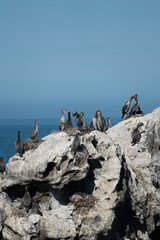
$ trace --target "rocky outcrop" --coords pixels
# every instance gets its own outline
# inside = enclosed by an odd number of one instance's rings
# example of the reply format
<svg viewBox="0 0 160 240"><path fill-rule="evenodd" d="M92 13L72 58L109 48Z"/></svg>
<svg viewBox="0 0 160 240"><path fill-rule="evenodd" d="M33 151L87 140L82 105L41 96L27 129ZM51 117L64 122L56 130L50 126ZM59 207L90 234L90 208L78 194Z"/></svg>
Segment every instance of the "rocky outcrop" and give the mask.
<svg viewBox="0 0 160 240"><path fill-rule="evenodd" d="M125 120L105 132L92 131L81 136L81 146L75 156L71 149L72 143L77 129L72 132L55 132L45 137L37 147L27 151L23 156L23 158L16 155L11 158L6 166L5 172L1 174L0 183L0 239L13 240L59 239L84 240L120 240L127 239L156 240L160 230L160 107L151 113L142 117L138 116ZM131 133L138 123L142 121L145 132L142 135L140 143L131 147ZM33 203L27 213L23 205L26 184Z"/></svg>

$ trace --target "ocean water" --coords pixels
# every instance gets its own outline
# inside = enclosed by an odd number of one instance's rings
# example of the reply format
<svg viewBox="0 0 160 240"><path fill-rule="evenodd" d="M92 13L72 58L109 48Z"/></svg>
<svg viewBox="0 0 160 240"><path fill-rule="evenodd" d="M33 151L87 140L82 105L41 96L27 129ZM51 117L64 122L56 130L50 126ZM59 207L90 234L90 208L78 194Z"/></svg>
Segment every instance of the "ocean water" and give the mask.
<svg viewBox="0 0 160 240"><path fill-rule="evenodd" d="M5 159L5 163L7 163L10 157L11 157L16 154L15 143L17 139L17 131L20 130L21 132L21 142L25 142L26 139L30 137L32 132L34 129L34 120L30 119L31 120L25 119L27 120L10 120L6 119L8 120L0 120L0 157L2 157ZM37 138L42 138L50 134L55 130L58 130L59 119L40 119L39 124L39 132ZM120 122L120 119L116 118L112 119L111 120L111 125L113 126L119 122ZM91 119L87 119L87 120L88 125L91 121ZM73 125L76 126L75 122L73 120Z"/></svg>

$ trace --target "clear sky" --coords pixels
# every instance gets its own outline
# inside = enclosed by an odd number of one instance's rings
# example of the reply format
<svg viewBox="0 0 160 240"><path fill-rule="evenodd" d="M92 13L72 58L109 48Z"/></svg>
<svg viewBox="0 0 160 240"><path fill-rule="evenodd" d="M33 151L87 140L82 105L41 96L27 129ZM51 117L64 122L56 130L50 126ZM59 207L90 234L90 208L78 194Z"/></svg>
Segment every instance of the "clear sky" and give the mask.
<svg viewBox="0 0 160 240"><path fill-rule="evenodd" d="M68 0L0 0L0 119L9 118L54 118L60 115L61 109L65 107L69 111L85 112L85 116L92 116L97 109L101 109L105 116L117 117L121 116L121 108L131 95L138 94L142 110L147 114L159 106L160 90L160 0L153 0Z"/></svg>

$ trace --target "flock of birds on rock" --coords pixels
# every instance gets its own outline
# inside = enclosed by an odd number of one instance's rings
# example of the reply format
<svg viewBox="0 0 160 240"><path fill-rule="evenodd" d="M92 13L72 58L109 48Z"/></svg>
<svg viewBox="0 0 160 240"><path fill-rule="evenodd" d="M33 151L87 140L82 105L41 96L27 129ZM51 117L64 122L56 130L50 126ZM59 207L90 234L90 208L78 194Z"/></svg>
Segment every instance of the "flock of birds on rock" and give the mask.
<svg viewBox="0 0 160 240"><path fill-rule="evenodd" d="M93 130L97 130L103 132L107 131L111 126L110 120L112 119L109 117L107 119L103 116L101 111L97 110L93 117L91 122L88 127L86 119L84 117L84 113L73 112L72 115L75 119L78 129L81 133L87 133ZM138 95L136 93L135 95L130 97L128 101L126 102L122 108L122 116L121 118L127 119L138 114L142 115L145 114L141 111L140 107L140 103L138 99ZM62 109L61 114L61 116L59 124L59 131L64 131L68 132L69 130L73 129L73 125L70 112L68 112L68 117L67 122L65 119L66 109ZM15 144L15 146L16 150L20 157L23 157L24 152L27 150L27 143L29 142L22 143L20 137L20 131L18 131L18 138ZM132 146L134 144L133 143L137 143L140 141L141 135L144 131L140 133L140 128L143 124L144 123L139 123L132 133ZM34 142L39 140L36 140L36 138L39 130L38 125L39 120L35 120L35 128L32 133L30 138L31 139L29 140ZM4 159L0 157L0 173L1 171L2 173L5 168ZM129 112L130 107L133 99L137 102L134 104ZM78 139L79 135L75 135L76 139Z"/></svg>
<svg viewBox="0 0 160 240"><path fill-rule="evenodd" d="M97 110L89 126L90 127L88 127L86 119L84 118L84 114L82 111L80 114L77 112L73 112L72 115L75 119L75 121L79 130L86 133L87 132L93 130L105 131L109 129L111 126L110 122L111 118L110 117L107 119L107 123L105 117L104 118L100 110ZM65 121L65 117L66 109L62 109L60 122L59 123L59 130L62 131L64 131L73 128L72 120L71 119L71 115L69 111L68 114L68 119L69 120ZM108 123L108 125L106 124Z"/></svg>
<svg viewBox="0 0 160 240"><path fill-rule="evenodd" d="M125 118L123 119L127 119L127 118L137 114L143 114L143 113L140 108L140 103L138 99L138 95L136 93L135 95L130 97L130 99L126 102L122 108L122 117L121 117L122 119L125 115ZM132 107L129 113L129 117L127 114L130 108L131 102L133 98L134 98L136 102Z"/></svg>
<svg viewBox="0 0 160 240"><path fill-rule="evenodd" d="M75 119L78 128L78 132L76 132L75 136L72 143L71 150L74 154L75 155L78 150L80 146L80 135L86 133L87 133L93 130L97 130L103 132L107 131L110 127L111 128L110 118L109 116L106 123L106 118L103 116L101 111L97 110L93 117L91 122L89 126L88 127L87 122L84 117L84 113L82 111L80 114L77 112L73 112L72 115ZM130 97L130 99L126 102L122 108L122 118L126 119L136 115L138 114L142 115L145 114L141 111L140 106L140 104L138 99L138 95L137 94L135 95ZM73 129L73 125L70 112L68 112L68 118L66 122L65 119L66 109L62 109L61 116L59 124L59 131L64 131L68 132L69 130ZM140 131L140 128L144 125L142 122L138 122L137 126L132 132L132 139L131 146L132 146L140 142L141 137L142 136L140 135L146 131ZM15 146L16 150L20 157L24 157L23 156L24 153L27 148L26 143L27 145L27 139L25 143L22 143L20 137L20 131L18 131L18 138L15 144ZM31 205L32 199L28 191L28 187L26 185L25 189L25 193L22 201L23 205L26 209L27 213L28 212ZM39 130L38 125L39 120L35 120L35 128L32 133L30 138L29 141L35 142L40 140L36 140L37 135ZM2 174L5 170L5 163L4 158L0 158L0 171ZM129 111L132 99L135 99L136 102L131 109L129 113Z"/></svg>

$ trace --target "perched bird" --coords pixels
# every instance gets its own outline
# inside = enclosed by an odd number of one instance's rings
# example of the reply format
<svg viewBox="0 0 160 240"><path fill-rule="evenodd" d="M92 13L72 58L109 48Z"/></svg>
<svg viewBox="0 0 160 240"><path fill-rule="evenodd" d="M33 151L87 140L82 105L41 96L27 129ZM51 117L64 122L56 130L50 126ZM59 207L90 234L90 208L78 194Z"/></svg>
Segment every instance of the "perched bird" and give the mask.
<svg viewBox="0 0 160 240"><path fill-rule="evenodd" d="M0 173L3 173L5 170L5 161L3 157L1 157L0 160Z"/></svg>
<svg viewBox="0 0 160 240"><path fill-rule="evenodd" d="M95 113L89 126L89 127L95 129L93 130L98 130L97 121L97 113Z"/></svg>
<svg viewBox="0 0 160 240"><path fill-rule="evenodd" d="M72 114L74 118L75 116L75 121L79 129L81 130L82 126L83 126L83 122L81 120L80 114L76 113L78 112L73 112Z"/></svg>
<svg viewBox="0 0 160 240"><path fill-rule="evenodd" d="M107 118L108 128L111 128L111 123L110 122L111 118L109 117Z"/></svg>
<svg viewBox="0 0 160 240"><path fill-rule="evenodd" d="M30 138L33 140L35 140L38 134L38 124L39 120L35 120L35 128L32 133Z"/></svg>
<svg viewBox="0 0 160 240"><path fill-rule="evenodd" d="M65 130L71 128L73 128L72 120L71 119L70 112L68 112L68 119L66 123L65 124Z"/></svg>
<svg viewBox="0 0 160 240"><path fill-rule="evenodd" d="M104 121L103 119L104 122L103 127L103 131L105 131L109 129L110 127L111 129L111 123L110 122L111 118L109 117L107 118L107 122L106 124L106 119L104 118L103 117ZM108 122L108 126L107 124Z"/></svg>
<svg viewBox="0 0 160 240"><path fill-rule="evenodd" d="M79 137L80 133L79 132L77 133L76 134L72 144L71 149L74 153L75 156L76 152L80 147L80 138Z"/></svg>
<svg viewBox="0 0 160 240"><path fill-rule="evenodd" d="M139 122L136 128L133 130L132 135L132 140L131 145L134 146L137 142L138 144L141 138L141 134L145 132L145 131L140 132L140 130L141 126L145 125L141 122Z"/></svg>
<svg viewBox="0 0 160 240"><path fill-rule="evenodd" d="M140 104L138 99L138 95L136 94L134 97L134 98L136 101L137 102L133 105L129 114L132 115L136 114L136 112L139 108Z"/></svg>
<svg viewBox="0 0 160 240"><path fill-rule="evenodd" d="M97 126L99 131L103 131L104 121L104 117L102 115L101 111L99 110L98 109L96 113L97 117Z"/></svg>
<svg viewBox="0 0 160 240"><path fill-rule="evenodd" d="M82 116L84 116L84 113L82 111L80 114L80 119L82 123L82 130L87 130L88 128L86 119Z"/></svg>
<svg viewBox="0 0 160 240"><path fill-rule="evenodd" d="M31 205L32 201L32 199L28 191L28 187L26 185L25 189L25 193L23 197L22 202L25 208L26 208L26 212L29 212L29 209Z"/></svg>
<svg viewBox="0 0 160 240"><path fill-rule="evenodd" d="M131 103L131 102L134 97L135 96L131 96L129 100L126 102L122 108L122 117L120 118L123 118L126 113L127 115L127 113L129 110Z"/></svg>
<svg viewBox="0 0 160 240"><path fill-rule="evenodd" d="M59 124L59 130L62 131L65 129L65 118L64 114L66 113L66 109L62 109L61 114L61 118Z"/></svg>
<svg viewBox="0 0 160 240"><path fill-rule="evenodd" d="M18 138L16 142L15 143L15 147L18 154L19 152L20 157L23 157L24 150L23 145L20 139L20 131L18 131Z"/></svg>

